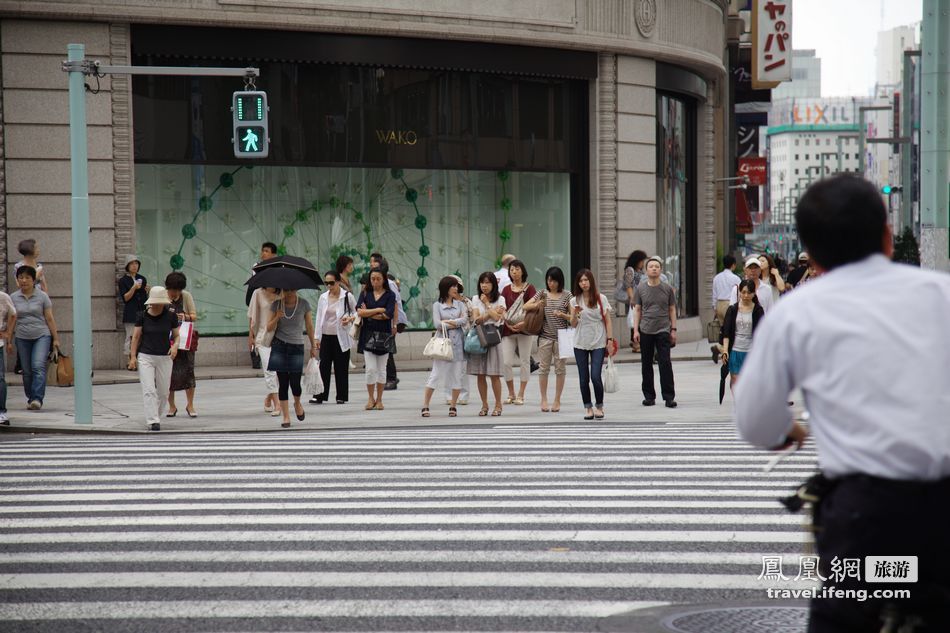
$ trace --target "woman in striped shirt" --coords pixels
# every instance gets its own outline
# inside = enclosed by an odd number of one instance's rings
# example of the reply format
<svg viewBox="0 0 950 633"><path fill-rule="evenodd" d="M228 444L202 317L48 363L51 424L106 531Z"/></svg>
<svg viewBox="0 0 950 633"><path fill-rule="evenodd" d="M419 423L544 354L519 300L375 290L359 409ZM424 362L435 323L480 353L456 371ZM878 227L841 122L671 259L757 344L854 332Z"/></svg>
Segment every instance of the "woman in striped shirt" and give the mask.
<svg viewBox="0 0 950 633"><path fill-rule="evenodd" d="M558 412L560 408L560 401L565 382L566 370L566 360L559 355L558 342L558 330L570 327L569 303L573 295L564 289L565 281L563 271L558 267L550 267L546 273L546 291L537 294L524 306L527 312L544 309L544 324L538 341L539 375L539 383L542 412ZM556 379L554 403L552 407L548 407L547 390L549 372L553 360Z"/></svg>

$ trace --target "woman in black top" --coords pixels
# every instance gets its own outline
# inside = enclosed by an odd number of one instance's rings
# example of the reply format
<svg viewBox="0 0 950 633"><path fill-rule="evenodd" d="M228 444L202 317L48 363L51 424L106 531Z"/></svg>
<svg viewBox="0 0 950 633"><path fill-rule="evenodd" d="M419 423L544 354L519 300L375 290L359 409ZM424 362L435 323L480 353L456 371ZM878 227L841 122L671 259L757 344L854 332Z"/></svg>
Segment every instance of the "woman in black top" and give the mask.
<svg viewBox="0 0 950 633"><path fill-rule="evenodd" d="M141 263L136 255L128 255L125 260L125 274L118 281L118 293L123 303L123 317L122 321L125 327L126 336L123 351L127 356L130 351L132 334L139 314L145 310L145 302L148 297L148 288L147 279L139 273Z"/></svg>
<svg viewBox="0 0 950 633"><path fill-rule="evenodd" d="M732 389L738 377L747 354L750 349L754 333L758 326L761 319L765 312L759 303L756 293L756 286L754 280L745 279L738 286L738 302L729 306L726 311L720 333L720 343L722 350L722 363L728 363L731 376L730 385Z"/></svg>
<svg viewBox="0 0 950 633"><path fill-rule="evenodd" d="M168 307L170 302L165 287L157 286L150 289L149 296L145 303L147 309L140 314L134 328L130 351L128 369L133 370L138 369L142 390L147 428L152 431L160 430L159 420L166 412L173 362L177 354L179 341L178 318Z"/></svg>
<svg viewBox="0 0 950 633"><path fill-rule="evenodd" d="M394 340L392 329L392 320L395 316L396 306L395 294L391 291L384 273L375 267L370 273L368 282L361 293L357 301L358 308L357 313L362 319L362 323L357 351L364 354L368 399L366 410L383 410L382 398L386 379L386 366L390 353L380 349L373 351L365 348L371 339L378 341L389 340L391 350Z"/></svg>

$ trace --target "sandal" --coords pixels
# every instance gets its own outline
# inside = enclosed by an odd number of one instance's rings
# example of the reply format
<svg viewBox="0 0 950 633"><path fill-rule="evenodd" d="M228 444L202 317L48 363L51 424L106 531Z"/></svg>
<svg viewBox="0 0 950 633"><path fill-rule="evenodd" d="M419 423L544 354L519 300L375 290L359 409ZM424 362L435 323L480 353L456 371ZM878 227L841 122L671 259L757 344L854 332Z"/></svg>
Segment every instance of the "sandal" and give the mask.
<svg viewBox="0 0 950 633"><path fill-rule="evenodd" d="M455 405L449 407L449 417L457 417L457 409Z"/></svg>
<svg viewBox="0 0 950 633"><path fill-rule="evenodd" d="M421 410L421 417L427 418L430 417L430 411L428 407L423 407Z"/></svg>
<svg viewBox="0 0 950 633"><path fill-rule="evenodd" d="M273 417L280 417L282 414L280 410L279 409L275 409L270 412L270 416Z"/></svg>
<svg viewBox="0 0 950 633"><path fill-rule="evenodd" d="M384 410L384 407L382 403L381 402L377 402L374 407L374 410Z"/></svg>
<svg viewBox="0 0 950 633"><path fill-rule="evenodd" d="M513 403L515 405L524 405L524 401L523 397L518 397L514 398Z"/></svg>
<svg viewBox="0 0 950 633"><path fill-rule="evenodd" d="M281 427L284 428L288 428L291 426L291 422L290 421L286 421L281 423Z"/></svg>
<svg viewBox="0 0 950 633"><path fill-rule="evenodd" d="M560 411L560 403L558 402L556 402L554 406L551 408L551 412L555 412L555 413Z"/></svg>
<svg viewBox="0 0 950 633"><path fill-rule="evenodd" d="M496 408L492 411L491 416L494 417L500 417L502 413L502 409L500 408Z"/></svg>
<svg viewBox="0 0 950 633"><path fill-rule="evenodd" d="M481 408L478 414L479 417L483 417L487 416L489 411L488 407L485 407Z"/></svg>
<svg viewBox="0 0 950 633"><path fill-rule="evenodd" d="M372 410L374 409L376 405L375 401L370 401L364 406L365 410Z"/></svg>
<svg viewBox="0 0 950 633"><path fill-rule="evenodd" d="M602 409L601 409L599 414L595 411L593 417L595 419L604 419L605 415Z"/></svg>
<svg viewBox="0 0 950 633"><path fill-rule="evenodd" d="M514 396L509 396L504 402L504 404L514 404L515 400Z"/></svg>
<svg viewBox="0 0 950 633"><path fill-rule="evenodd" d="M542 404L540 410L543 412L550 412L551 410L551 408L546 404Z"/></svg>

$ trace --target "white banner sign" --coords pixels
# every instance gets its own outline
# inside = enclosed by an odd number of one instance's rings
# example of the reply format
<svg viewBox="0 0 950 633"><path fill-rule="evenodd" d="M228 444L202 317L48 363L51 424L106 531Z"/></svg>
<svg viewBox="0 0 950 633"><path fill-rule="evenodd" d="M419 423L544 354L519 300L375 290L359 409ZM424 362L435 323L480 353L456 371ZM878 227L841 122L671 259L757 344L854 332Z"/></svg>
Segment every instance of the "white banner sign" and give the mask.
<svg viewBox="0 0 950 633"><path fill-rule="evenodd" d="M770 88L783 81L790 81L792 77L792 42L791 38L792 20L792 0L754 0L753 14L753 49L752 62L753 88Z"/></svg>

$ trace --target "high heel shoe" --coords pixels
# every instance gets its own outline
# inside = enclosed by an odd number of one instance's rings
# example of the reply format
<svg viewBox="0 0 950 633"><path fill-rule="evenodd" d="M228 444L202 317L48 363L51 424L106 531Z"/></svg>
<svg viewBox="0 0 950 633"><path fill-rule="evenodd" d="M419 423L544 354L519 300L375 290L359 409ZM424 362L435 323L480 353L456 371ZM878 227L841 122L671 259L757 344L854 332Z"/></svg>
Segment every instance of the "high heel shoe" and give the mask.
<svg viewBox="0 0 950 633"><path fill-rule="evenodd" d="M171 418L176 417L177 413L177 409L173 411L169 411L166 415L167 418Z"/></svg>
<svg viewBox="0 0 950 633"><path fill-rule="evenodd" d="M186 408L186 411L189 418L197 418L198 414L194 411Z"/></svg>

